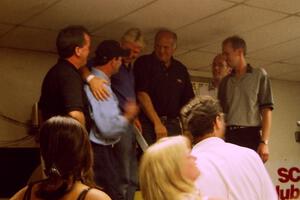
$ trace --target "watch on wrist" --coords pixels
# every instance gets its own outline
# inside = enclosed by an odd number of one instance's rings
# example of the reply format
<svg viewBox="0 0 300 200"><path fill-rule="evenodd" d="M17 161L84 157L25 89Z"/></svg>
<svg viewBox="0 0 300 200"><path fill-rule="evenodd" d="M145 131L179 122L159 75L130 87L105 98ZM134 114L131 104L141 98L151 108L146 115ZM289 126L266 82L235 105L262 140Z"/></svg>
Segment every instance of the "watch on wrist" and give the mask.
<svg viewBox="0 0 300 200"><path fill-rule="evenodd" d="M267 140L260 140L260 143L262 143L266 145L268 145L269 141Z"/></svg>
<svg viewBox="0 0 300 200"><path fill-rule="evenodd" d="M87 76L89 77L86 78L86 82L89 83L91 79L92 79L96 76L92 74L91 74Z"/></svg>

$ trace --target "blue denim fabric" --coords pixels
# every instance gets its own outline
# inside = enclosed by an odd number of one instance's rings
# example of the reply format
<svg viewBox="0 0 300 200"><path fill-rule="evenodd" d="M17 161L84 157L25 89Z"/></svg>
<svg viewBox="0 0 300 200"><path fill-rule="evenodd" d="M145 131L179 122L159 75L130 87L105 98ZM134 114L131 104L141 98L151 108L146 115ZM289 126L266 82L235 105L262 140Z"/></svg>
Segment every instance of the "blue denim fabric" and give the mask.
<svg viewBox="0 0 300 200"><path fill-rule="evenodd" d="M115 145L114 149L118 164L118 173L120 176L121 181L119 185L119 190L125 198L125 199L129 200L133 200L134 198L135 191L136 191L138 187L137 168L136 145L136 140L134 130L132 125L130 125L127 131L122 135L121 140L117 143Z"/></svg>
<svg viewBox="0 0 300 200"><path fill-rule="evenodd" d="M94 155L94 167L93 165L94 173L94 179L96 184L102 188L104 192L105 192L114 200L122 200L124 199L117 186L120 182L120 178L117 170L116 169L118 165L116 155L115 157L114 151L114 147L111 145L105 145L97 144L93 142L91 142Z"/></svg>

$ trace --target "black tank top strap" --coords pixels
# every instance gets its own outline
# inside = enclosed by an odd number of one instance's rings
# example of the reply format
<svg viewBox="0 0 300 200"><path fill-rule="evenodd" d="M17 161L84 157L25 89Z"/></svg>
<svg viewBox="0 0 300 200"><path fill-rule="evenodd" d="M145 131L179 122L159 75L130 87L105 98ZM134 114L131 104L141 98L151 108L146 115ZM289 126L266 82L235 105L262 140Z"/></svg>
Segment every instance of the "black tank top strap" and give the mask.
<svg viewBox="0 0 300 200"><path fill-rule="evenodd" d="M32 189L34 185L43 181L45 180L37 180L39 181L32 182L28 184L27 190L26 190L24 195L23 200L30 200L31 198Z"/></svg>
<svg viewBox="0 0 300 200"><path fill-rule="evenodd" d="M81 192L77 199L78 200L84 200L89 190L93 188L91 187L90 187L86 189Z"/></svg>

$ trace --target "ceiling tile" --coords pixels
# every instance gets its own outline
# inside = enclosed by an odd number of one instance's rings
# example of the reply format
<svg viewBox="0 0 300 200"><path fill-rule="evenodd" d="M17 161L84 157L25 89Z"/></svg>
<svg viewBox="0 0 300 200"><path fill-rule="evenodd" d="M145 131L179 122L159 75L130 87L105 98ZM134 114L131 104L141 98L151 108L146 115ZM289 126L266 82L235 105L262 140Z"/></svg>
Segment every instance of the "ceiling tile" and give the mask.
<svg viewBox="0 0 300 200"><path fill-rule="evenodd" d="M14 27L13 25L0 24L0 37Z"/></svg>
<svg viewBox="0 0 300 200"><path fill-rule="evenodd" d="M188 2L182 3L182 0L166 0L162 1L158 1L139 10L121 19L115 23L109 25L101 29L94 34L103 34L107 36L110 35L111 30L118 30L119 28L122 30L134 26L143 29L146 33L150 33L152 37L155 31L159 28L163 27L167 27L171 29L176 29L180 27L212 14L220 11L233 5L233 3L226 2L219 0L189 0Z"/></svg>
<svg viewBox="0 0 300 200"><path fill-rule="evenodd" d="M246 57L246 58L247 63L251 64L253 67L257 67L266 68L264 67L271 64L271 62L269 61L265 61L257 59L253 59L253 58Z"/></svg>
<svg viewBox="0 0 300 200"><path fill-rule="evenodd" d="M292 65L284 63L273 63L273 64L263 67L267 72L268 74L271 78L275 78L282 75L296 71L300 70L299 67L299 65ZM300 80L300 77L299 78Z"/></svg>
<svg viewBox="0 0 300 200"><path fill-rule="evenodd" d="M179 60L187 66L187 68L191 69L192 70L196 70L199 68L210 66L211 62L212 64L212 59L214 58L214 54L212 54L204 52L195 51L191 51L177 56L178 60Z"/></svg>
<svg viewBox="0 0 300 200"><path fill-rule="evenodd" d="M0 3L0 8L2 8L0 14L0 22L5 23L18 24L22 22L32 16L42 11L58 0L34 0L18 1L14 2L10 0L1 0Z"/></svg>
<svg viewBox="0 0 300 200"><path fill-rule="evenodd" d="M275 77L276 79L285 80L292 81L296 81L300 82L300 70L296 70L298 71L294 71L292 72L279 75L276 77Z"/></svg>
<svg viewBox="0 0 300 200"><path fill-rule="evenodd" d="M37 27L48 28L56 30L60 29L68 25L79 24L83 25L92 30L98 27L108 23L126 14L131 12L136 9L154 0L138 0L140 1L132 0L121 1L113 0L103 0L99 1L91 0L63 0L36 17L26 23L28 25Z"/></svg>
<svg viewBox="0 0 300 200"><path fill-rule="evenodd" d="M300 65L300 55L293 57L289 59L284 60L285 63L291 64Z"/></svg>
<svg viewBox="0 0 300 200"><path fill-rule="evenodd" d="M249 55L251 57L257 59L269 61L274 61L272 62L278 61L282 61L287 59L292 58L299 55L300 43L300 38L293 40L277 45L271 46L267 48L253 52L250 52Z"/></svg>
<svg viewBox="0 0 300 200"><path fill-rule="evenodd" d="M296 13L300 11L300 1L298 0L259 0L250 0L245 3L247 4L264 8L275 10L292 14Z"/></svg>
<svg viewBox="0 0 300 200"><path fill-rule="evenodd" d="M217 40L220 40L226 37L234 34L238 34L255 28L279 19L285 17L286 15L261 9L246 6L242 5L239 5L223 12L217 15L213 16L194 24L184 28L177 31L180 39L178 44L181 44L186 48L192 49L201 47L212 43ZM215 49L214 51L219 51ZM206 48L203 49L207 50Z"/></svg>
<svg viewBox="0 0 300 200"><path fill-rule="evenodd" d="M26 27L18 27L7 34L0 38L0 45L3 47L11 47L25 49L34 50L51 51L55 51L55 41L57 34L56 32L45 30L28 28Z"/></svg>
<svg viewBox="0 0 300 200"><path fill-rule="evenodd" d="M246 33L243 34L244 39L247 41L248 51L249 52L264 48L269 46L287 41L293 39L298 38L300 35L300 17L298 17L292 16L266 26L260 28L256 30Z"/></svg>

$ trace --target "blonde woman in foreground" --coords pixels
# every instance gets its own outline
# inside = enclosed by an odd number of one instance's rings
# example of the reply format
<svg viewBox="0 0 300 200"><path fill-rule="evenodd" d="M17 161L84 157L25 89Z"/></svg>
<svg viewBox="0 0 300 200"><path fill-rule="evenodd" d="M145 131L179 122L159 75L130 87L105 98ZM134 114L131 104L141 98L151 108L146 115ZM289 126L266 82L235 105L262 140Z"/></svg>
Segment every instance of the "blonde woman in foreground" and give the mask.
<svg viewBox="0 0 300 200"><path fill-rule="evenodd" d="M195 157L190 154L191 147L189 140L183 136L173 136L171 137L163 138L154 144L150 146L144 154L141 161L139 174L140 180L140 186L142 194L144 200L219 200L221 199L214 198L202 197L195 187L194 182L200 173L195 163Z"/></svg>
<svg viewBox="0 0 300 200"><path fill-rule="evenodd" d="M93 156L90 142L89 141L88 134L79 122L72 118L68 117L62 117L59 116L51 118L45 122L40 131L40 150L42 158L45 164L45 172L48 178L30 184L22 189L11 198L11 200L85 200L111 200L110 197L96 187L93 181L93 173L92 169L93 161Z"/></svg>

